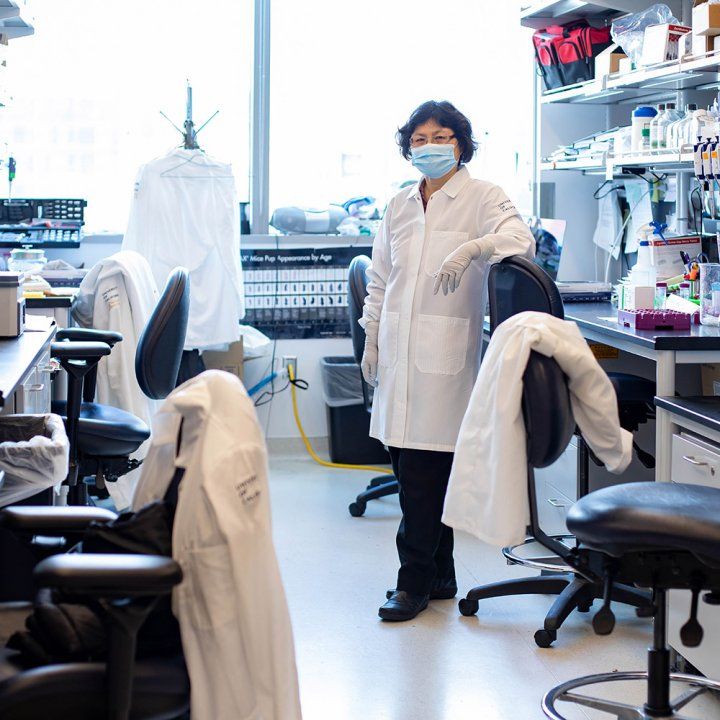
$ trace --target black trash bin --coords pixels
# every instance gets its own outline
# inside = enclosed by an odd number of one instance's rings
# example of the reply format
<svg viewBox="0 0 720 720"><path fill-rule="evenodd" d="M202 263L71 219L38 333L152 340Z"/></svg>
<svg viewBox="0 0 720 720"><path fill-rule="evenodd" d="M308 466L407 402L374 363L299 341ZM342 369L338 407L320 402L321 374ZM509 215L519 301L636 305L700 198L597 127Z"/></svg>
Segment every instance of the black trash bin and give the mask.
<svg viewBox="0 0 720 720"><path fill-rule="evenodd" d="M370 415L364 406L360 369L352 356L332 356L321 358L321 370L324 397L327 408L329 439L329 453L332 462L354 464L389 464L389 456L383 445L376 439L369 437Z"/></svg>

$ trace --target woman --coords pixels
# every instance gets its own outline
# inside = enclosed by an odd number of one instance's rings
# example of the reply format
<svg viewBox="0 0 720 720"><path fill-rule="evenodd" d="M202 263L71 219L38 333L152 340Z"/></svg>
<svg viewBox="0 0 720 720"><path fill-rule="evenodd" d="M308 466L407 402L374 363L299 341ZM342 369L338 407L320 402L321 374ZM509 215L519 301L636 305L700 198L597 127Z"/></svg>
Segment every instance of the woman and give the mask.
<svg viewBox="0 0 720 720"><path fill-rule="evenodd" d="M400 487L402 518L397 536L400 565L396 588L378 613L383 620L407 621L427 607L428 599L452 599L457 591L453 558L453 531L441 523L443 504L460 425L477 375L484 308L483 291L489 264L511 255L531 255L534 245L531 233L504 192L493 184L471 178L465 166L477 149L469 120L449 102L428 101L417 108L396 136L402 154L424 175L418 184L405 188L391 200L374 241L369 284L362 323L367 334L361 369L367 382L375 388L370 434L387 445Z"/></svg>

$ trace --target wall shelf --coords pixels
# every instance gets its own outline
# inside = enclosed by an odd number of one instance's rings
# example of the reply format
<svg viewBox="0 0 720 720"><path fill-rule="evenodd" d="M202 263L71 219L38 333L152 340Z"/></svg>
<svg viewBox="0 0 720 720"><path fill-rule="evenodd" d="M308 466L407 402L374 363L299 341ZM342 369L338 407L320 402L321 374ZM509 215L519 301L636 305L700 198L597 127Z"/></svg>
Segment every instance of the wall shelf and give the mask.
<svg viewBox="0 0 720 720"><path fill-rule="evenodd" d="M579 160L547 161L541 163L540 170L545 171L580 171L587 174L605 174L608 178L623 174L623 168L656 170L663 172L694 172L693 153L688 147L680 150L661 151L639 154L627 154L616 156L604 156Z"/></svg>

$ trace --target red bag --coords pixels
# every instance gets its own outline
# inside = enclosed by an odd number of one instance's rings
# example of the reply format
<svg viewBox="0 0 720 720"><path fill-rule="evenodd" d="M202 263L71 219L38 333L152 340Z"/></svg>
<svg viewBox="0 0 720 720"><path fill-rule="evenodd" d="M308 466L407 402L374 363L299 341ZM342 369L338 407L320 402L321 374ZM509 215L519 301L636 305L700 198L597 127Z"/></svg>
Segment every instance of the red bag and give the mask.
<svg viewBox="0 0 720 720"><path fill-rule="evenodd" d="M545 88L549 90L594 79L594 60L597 55L611 45L610 27L594 28L584 19L561 26L552 26L535 32L533 38L538 68L544 80Z"/></svg>

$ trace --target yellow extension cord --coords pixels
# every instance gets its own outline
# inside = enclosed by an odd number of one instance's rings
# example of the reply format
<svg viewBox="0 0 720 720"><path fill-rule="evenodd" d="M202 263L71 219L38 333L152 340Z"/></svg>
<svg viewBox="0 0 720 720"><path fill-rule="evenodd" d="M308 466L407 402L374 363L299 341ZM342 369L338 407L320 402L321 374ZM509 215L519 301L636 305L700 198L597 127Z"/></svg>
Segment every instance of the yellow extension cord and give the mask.
<svg viewBox="0 0 720 720"><path fill-rule="evenodd" d="M375 466L335 463L323 460L316 454L303 428L298 409L294 372L294 365L288 365L288 374L290 381L290 385L294 417L299 431L306 449L311 458L321 466L341 469L358 470L367 471L391 475L393 474L392 470Z"/></svg>

